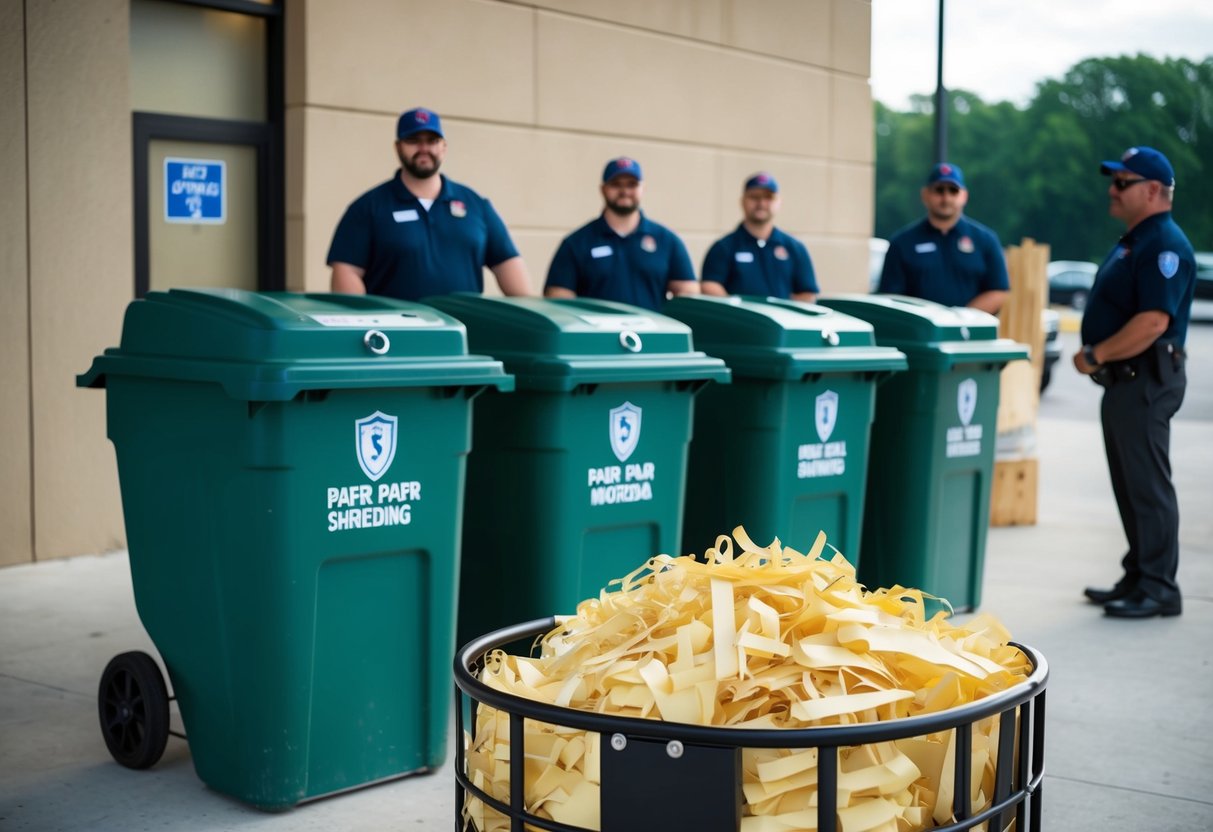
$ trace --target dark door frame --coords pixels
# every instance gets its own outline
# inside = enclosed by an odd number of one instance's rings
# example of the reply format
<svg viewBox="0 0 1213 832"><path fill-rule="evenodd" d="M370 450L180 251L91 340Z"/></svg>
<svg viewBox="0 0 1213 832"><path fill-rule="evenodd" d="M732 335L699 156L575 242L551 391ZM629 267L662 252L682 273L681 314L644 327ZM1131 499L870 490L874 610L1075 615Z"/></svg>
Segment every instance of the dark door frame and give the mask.
<svg viewBox="0 0 1213 832"><path fill-rule="evenodd" d="M240 0L172 0L176 2L260 17L266 19L266 122L254 122L205 118L147 112L132 112L133 154L134 256L134 293L136 298L144 297L150 287L149 223L151 212L148 184L149 145L153 139L249 145L255 147L257 171L256 194L259 223L257 250L258 290L283 290L285 285L284 114L284 60L283 13L279 0L271 4Z"/></svg>

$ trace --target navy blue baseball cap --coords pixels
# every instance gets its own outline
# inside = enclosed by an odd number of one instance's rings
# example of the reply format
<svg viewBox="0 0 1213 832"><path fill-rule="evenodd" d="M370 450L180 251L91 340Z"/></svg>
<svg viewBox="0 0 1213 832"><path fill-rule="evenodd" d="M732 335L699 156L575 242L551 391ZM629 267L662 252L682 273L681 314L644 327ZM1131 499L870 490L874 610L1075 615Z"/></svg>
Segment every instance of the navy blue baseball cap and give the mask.
<svg viewBox="0 0 1213 832"><path fill-rule="evenodd" d="M602 179L603 183L608 182L616 177L623 175L627 175L635 177L638 181L643 179L640 164L630 157L620 157L609 161L604 169Z"/></svg>
<svg viewBox="0 0 1213 832"><path fill-rule="evenodd" d="M932 185L938 182L949 182L954 184L961 189L965 188L963 173L960 168L950 163L942 162L933 166L927 180L927 185Z"/></svg>
<svg viewBox="0 0 1213 832"><path fill-rule="evenodd" d="M1153 148L1146 146L1135 146L1126 150L1119 161L1103 161L1100 166L1101 175L1110 175L1114 172L1123 171L1134 173L1145 179L1158 181L1168 186L1173 186L1175 182L1173 167L1164 154Z"/></svg>
<svg viewBox="0 0 1213 832"><path fill-rule="evenodd" d="M778 193L779 189L778 185L774 177L763 171L752 176L746 180L743 190L746 191L756 188L766 189L772 193Z"/></svg>
<svg viewBox="0 0 1213 832"><path fill-rule="evenodd" d="M416 108L404 112L399 119L397 129L397 136L400 141L419 132L430 132L444 138L440 118L437 113L425 108Z"/></svg>

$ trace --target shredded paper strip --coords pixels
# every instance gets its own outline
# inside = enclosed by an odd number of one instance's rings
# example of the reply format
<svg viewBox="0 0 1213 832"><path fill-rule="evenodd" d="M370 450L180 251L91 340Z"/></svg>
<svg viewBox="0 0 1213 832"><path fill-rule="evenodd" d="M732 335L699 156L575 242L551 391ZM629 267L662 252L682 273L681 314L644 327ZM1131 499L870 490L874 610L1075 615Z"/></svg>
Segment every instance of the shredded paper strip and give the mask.
<svg viewBox="0 0 1213 832"><path fill-rule="evenodd" d="M824 533L807 554L774 543L760 548L739 528L699 559L659 555L589 600L539 641L537 658L491 652L479 677L489 687L533 700L591 712L705 725L766 729L859 724L943 711L1003 691L1026 680L1031 665L996 619L983 614L958 627L942 611L926 621L922 591L897 586L869 592L856 582L854 567L834 549L826 560ZM841 832L902 832L932 829L953 819L954 730L839 750L838 821ZM526 720L524 795L527 812L566 824L600 830L600 734ZM816 829L817 750L743 749L743 832L790 832ZM481 705L467 748L468 776L478 788L509 802L509 715ZM991 803L999 737L996 718L974 724L969 799L976 812ZM509 830L509 820L471 795L462 810L478 832Z"/></svg>

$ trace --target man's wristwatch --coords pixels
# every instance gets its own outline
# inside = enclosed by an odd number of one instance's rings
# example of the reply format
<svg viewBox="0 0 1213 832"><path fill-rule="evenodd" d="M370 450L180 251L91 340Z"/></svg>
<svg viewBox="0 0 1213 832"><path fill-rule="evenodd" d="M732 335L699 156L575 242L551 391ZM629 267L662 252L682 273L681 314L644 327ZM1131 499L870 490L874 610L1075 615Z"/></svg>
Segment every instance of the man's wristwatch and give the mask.
<svg viewBox="0 0 1213 832"><path fill-rule="evenodd" d="M1085 362L1092 367L1099 367L1100 363L1096 360L1093 345L1084 345L1082 348L1082 354Z"/></svg>

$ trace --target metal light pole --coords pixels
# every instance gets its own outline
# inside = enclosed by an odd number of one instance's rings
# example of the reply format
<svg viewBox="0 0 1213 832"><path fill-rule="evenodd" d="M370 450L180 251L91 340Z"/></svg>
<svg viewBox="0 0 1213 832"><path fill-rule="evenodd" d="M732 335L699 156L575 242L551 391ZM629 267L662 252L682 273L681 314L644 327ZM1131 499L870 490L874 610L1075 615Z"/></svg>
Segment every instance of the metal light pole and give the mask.
<svg viewBox="0 0 1213 832"><path fill-rule="evenodd" d="M944 10L945 0L939 0L938 7L937 71L937 82L934 105L935 113L935 159L937 163L947 161L947 93L943 81L944 31Z"/></svg>

